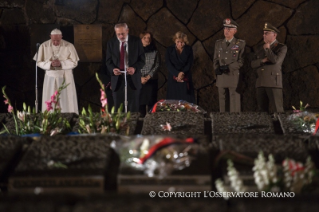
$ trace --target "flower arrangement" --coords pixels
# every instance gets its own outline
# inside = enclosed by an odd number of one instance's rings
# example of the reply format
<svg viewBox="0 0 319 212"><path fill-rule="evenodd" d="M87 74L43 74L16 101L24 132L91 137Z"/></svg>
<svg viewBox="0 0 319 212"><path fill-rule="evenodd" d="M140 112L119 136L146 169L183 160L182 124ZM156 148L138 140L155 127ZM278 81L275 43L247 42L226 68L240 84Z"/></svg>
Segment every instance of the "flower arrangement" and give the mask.
<svg viewBox="0 0 319 212"><path fill-rule="evenodd" d="M15 123L15 129L11 130L5 125L3 125L5 130L1 131L0 134L4 133L18 135L33 134L33 133L53 136L56 134L69 132L71 128L69 122L65 119L60 116L61 110L59 103L61 91L67 87L68 85L65 84L64 80L62 84L58 89L51 97L50 101L45 102L47 107L45 111L37 114L33 107L32 112L30 106L27 107L25 103L23 103L23 110L19 111L14 109L9 98L5 92L6 86L1 89L5 99L4 103L8 105L8 112L11 113Z"/></svg>
<svg viewBox="0 0 319 212"><path fill-rule="evenodd" d="M205 113L207 112L200 108L199 109L198 105L193 104L186 101L180 100L159 100L154 106L152 110L152 113L158 112L171 111L184 112L182 111L193 112L199 113L200 112Z"/></svg>
<svg viewBox="0 0 319 212"><path fill-rule="evenodd" d="M89 104L87 111L84 107L79 118L79 127L80 125L79 133L103 133L101 134L109 133L118 133L122 130L126 130L125 131L127 135L129 132L129 127L128 123L130 119L130 112L126 113L122 113L123 107L122 103L116 114L114 106L109 114L107 101L104 84L102 83L98 76L98 73L96 73L96 78L100 85L100 89L101 95L100 99L102 107L100 113L96 113L92 112L92 109Z"/></svg>
<svg viewBox="0 0 319 212"><path fill-rule="evenodd" d="M317 120L319 116L319 114L311 113L305 110L308 106L309 108L309 104L306 104L304 107L302 101L300 101L300 110L296 109L296 107L292 106L293 110L293 114L288 117L288 120L292 122L295 126L303 131L303 132L308 133L315 133L316 123Z"/></svg>
<svg viewBox="0 0 319 212"><path fill-rule="evenodd" d="M277 166L272 155L268 155L268 162L261 151L254 163L253 172L255 184L256 184L259 191L270 191L274 192L283 191L289 191L299 193L307 186L311 184L314 174L315 170L314 165L309 156L305 164L295 161L291 159L286 159L282 162L282 166ZM242 192L246 191L246 187L243 184L238 172L235 168L231 160L228 160L228 172L227 174L229 178L230 182L230 189L226 188L222 180L218 179L215 182L216 187L219 192L229 192L231 189L237 192Z"/></svg>

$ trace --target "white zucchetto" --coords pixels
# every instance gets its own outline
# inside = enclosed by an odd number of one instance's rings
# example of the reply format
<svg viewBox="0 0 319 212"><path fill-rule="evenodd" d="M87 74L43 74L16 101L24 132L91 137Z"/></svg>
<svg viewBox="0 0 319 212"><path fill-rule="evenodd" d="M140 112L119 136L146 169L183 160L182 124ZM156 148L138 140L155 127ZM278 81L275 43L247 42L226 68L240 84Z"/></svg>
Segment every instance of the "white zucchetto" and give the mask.
<svg viewBox="0 0 319 212"><path fill-rule="evenodd" d="M58 34L62 35L62 32L58 29L57 28L51 31L51 35L60 35Z"/></svg>

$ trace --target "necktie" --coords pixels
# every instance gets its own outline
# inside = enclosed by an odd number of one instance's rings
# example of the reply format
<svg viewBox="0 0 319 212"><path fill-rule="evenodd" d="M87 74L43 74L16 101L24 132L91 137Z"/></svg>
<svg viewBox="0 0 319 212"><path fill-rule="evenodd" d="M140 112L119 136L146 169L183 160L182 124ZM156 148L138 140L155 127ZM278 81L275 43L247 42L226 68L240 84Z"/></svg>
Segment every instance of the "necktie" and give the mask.
<svg viewBox="0 0 319 212"><path fill-rule="evenodd" d="M125 54L124 42L123 41L121 45L120 58L120 68L119 66L120 70L124 70L124 66Z"/></svg>
<svg viewBox="0 0 319 212"><path fill-rule="evenodd" d="M230 42L228 41L226 41L227 48L229 46Z"/></svg>

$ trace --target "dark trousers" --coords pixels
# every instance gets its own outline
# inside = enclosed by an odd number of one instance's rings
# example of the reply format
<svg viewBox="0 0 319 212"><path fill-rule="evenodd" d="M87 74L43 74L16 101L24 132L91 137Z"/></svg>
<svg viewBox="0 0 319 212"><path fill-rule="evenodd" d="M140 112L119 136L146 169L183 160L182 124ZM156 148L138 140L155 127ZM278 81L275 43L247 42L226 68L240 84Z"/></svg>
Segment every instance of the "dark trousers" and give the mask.
<svg viewBox="0 0 319 212"><path fill-rule="evenodd" d="M135 89L135 87L132 82L130 78L130 76L128 76L127 85L127 99L128 103L127 107L127 111L134 112L139 112L139 101L140 89ZM113 90L113 96L115 109L116 113L121 104L123 104L123 110L125 110L125 103L124 105L125 97L125 84L124 77L122 74L118 79L117 86L115 90Z"/></svg>
<svg viewBox="0 0 319 212"><path fill-rule="evenodd" d="M258 111L263 112L270 112L269 107L269 103L274 112L284 112L283 105L283 98L282 89L280 88L260 87L258 87L257 90L257 97Z"/></svg>

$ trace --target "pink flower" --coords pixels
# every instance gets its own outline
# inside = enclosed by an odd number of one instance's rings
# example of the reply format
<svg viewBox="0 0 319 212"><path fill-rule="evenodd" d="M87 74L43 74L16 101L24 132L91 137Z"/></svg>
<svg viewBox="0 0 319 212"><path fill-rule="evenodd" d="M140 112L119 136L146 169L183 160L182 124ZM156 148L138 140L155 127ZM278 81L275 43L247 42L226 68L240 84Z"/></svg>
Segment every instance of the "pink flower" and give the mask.
<svg viewBox="0 0 319 212"><path fill-rule="evenodd" d="M101 94L101 95L100 99L104 99L106 95L104 91L101 89L100 88Z"/></svg>
<svg viewBox="0 0 319 212"><path fill-rule="evenodd" d="M8 112L11 113L13 111L13 107L10 105L8 105Z"/></svg>
<svg viewBox="0 0 319 212"><path fill-rule="evenodd" d="M107 99L103 99L102 101L101 99L102 107L105 107L107 104Z"/></svg>
<svg viewBox="0 0 319 212"><path fill-rule="evenodd" d="M4 102L5 104L9 104L8 99L5 99Z"/></svg>
<svg viewBox="0 0 319 212"><path fill-rule="evenodd" d="M171 127L170 123L166 122L166 125L160 125L164 131L171 131L172 127Z"/></svg>
<svg viewBox="0 0 319 212"><path fill-rule="evenodd" d="M58 91L54 91L56 92L51 96L51 102L55 103L56 105L56 100L55 102L56 98L57 94L58 96Z"/></svg>
<svg viewBox="0 0 319 212"><path fill-rule="evenodd" d="M45 101L47 107L46 110L49 111L53 109L52 104L53 103L49 101Z"/></svg>

